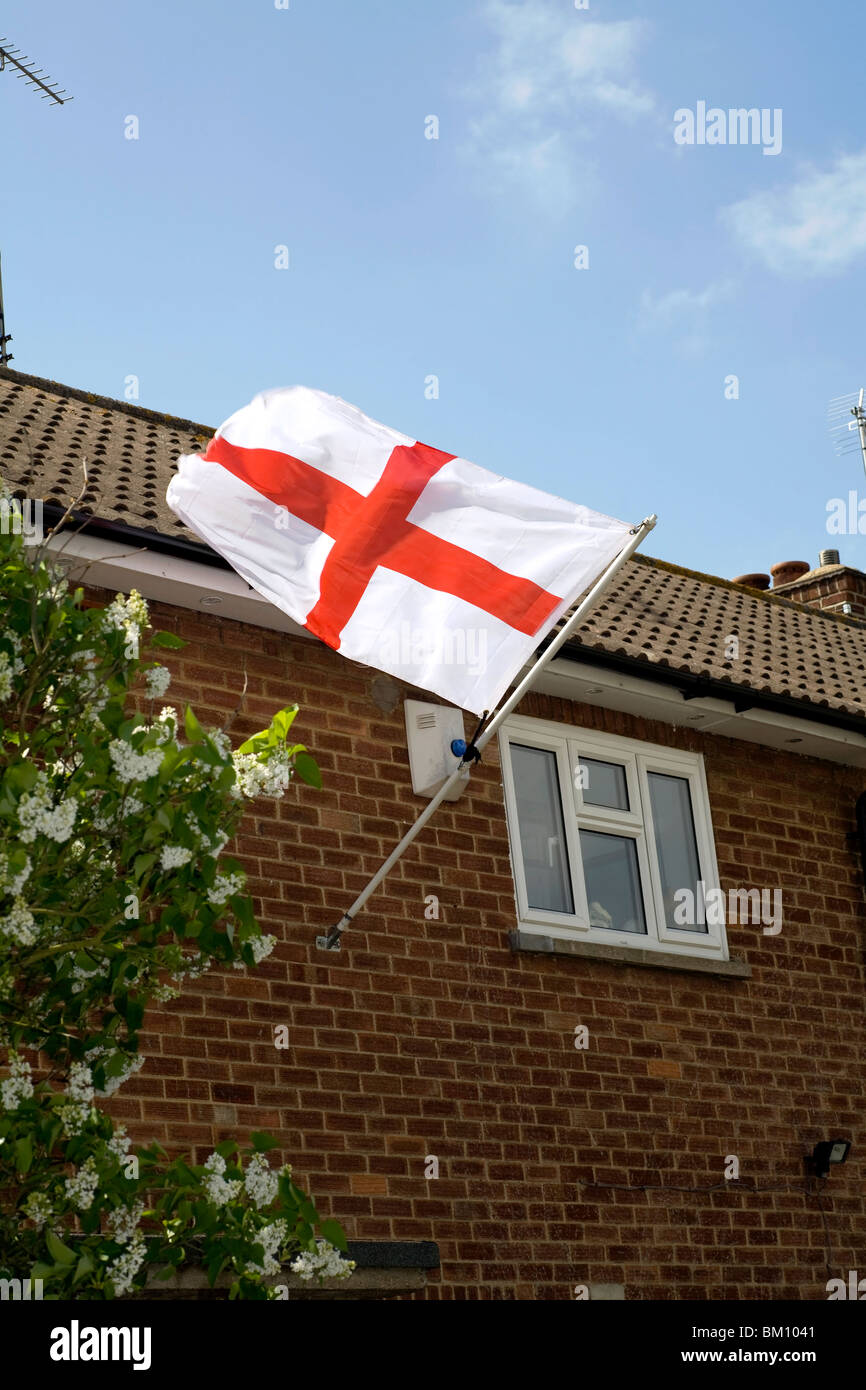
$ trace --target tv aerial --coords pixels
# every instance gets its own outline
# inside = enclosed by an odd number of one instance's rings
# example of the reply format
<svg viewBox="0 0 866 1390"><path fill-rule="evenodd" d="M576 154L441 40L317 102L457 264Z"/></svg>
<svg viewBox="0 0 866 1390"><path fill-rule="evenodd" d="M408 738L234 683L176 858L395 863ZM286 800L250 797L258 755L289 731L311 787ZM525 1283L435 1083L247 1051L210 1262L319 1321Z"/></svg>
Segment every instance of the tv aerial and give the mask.
<svg viewBox="0 0 866 1390"><path fill-rule="evenodd" d="M65 94L65 89L59 89L56 82L48 78L42 69L36 67L34 61L22 54L20 50L10 45L7 39L0 39L0 73L7 68L14 71L14 75L38 91L43 100L47 99L61 105L75 98Z"/></svg>
<svg viewBox="0 0 866 1390"><path fill-rule="evenodd" d="M37 68L32 60L3 38L0 42L0 73L8 69L39 93L43 100L49 100L55 104L63 105L75 98L66 94L65 89L59 89L57 83L48 77L41 68ZM3 308L2 287L2 278L0 278L0 367L4 367L13 359L12 354L8 352L8 345L12 340L12 336L6 332Z"/></svg>
<svg viewBox="0 0 866 1390"><path fill-rule="evenodd" d="M860 449L866 471L866 408L864 408L864 387L858 391L832 399L828 408L828 423L836 452L840 457Z"/></svg>

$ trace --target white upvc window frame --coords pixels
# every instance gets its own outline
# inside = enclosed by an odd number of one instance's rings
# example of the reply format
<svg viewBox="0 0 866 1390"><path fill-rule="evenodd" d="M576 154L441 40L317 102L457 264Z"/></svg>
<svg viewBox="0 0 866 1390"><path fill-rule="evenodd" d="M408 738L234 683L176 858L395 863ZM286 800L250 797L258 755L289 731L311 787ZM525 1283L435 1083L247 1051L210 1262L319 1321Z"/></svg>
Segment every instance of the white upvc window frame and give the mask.
<svg viewBox="0 0 866 1390"><path fill-rule="evenodd" d="M509 838L520 929L529 933L667 953L729 960L725 925L707 922L705 931L668 926L663 909L662 885L656 850L648 776L651 772L681 778L688 782L701 881L706 892L720 887L703 757L699 754L526 716L511 716L501 728L499 740ZM555 753L565 837L565 846L574 910L570 913L529 907L519 827L517 799L510 750L512 742ZM605 832L635 840L647 933L619 931L591 925L580 852L580 829ZM629 804L628 812L585 803L578 770L581 755L624 767Z"/></svg>

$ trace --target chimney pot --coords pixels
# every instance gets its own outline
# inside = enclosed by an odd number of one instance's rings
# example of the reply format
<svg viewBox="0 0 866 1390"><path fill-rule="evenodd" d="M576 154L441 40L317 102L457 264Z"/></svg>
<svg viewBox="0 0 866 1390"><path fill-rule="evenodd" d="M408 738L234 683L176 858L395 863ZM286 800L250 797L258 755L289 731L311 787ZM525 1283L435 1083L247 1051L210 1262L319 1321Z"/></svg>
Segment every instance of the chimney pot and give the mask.
<svg viewBox="0 0 866 1390"><path fill-rule="evenodd" d="M787 561L771 566L771 574L773 578L773 586L776 588L792 582L809 572L810 566L806 561Z"/></svg>
<svg viewBox="0 0 866 1390"><path fill-rule="evenodd" d="M732 582L738 584L761 590L769 590L771 582L770 575L763 573L750 573L735 577Z"/></svg>
<svg viewBox="0 0 866 1390"><path fill-rule="evenodd" d="M840 564L840 552L836 549L825 549L820 551L818 563L819 568Z"/></svg>

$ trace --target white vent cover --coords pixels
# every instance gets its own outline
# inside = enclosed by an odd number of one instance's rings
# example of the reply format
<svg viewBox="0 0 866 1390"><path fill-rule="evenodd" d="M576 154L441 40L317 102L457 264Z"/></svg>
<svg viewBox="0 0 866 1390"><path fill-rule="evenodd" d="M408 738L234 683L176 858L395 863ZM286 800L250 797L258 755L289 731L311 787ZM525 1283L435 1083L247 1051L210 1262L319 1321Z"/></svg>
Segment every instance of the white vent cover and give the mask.
<svg viewBox="0 0 866 1390"><path fill-rule="evenodd" d="M459 709L407 699L405 705L408 748L413 791L417 795L432 798L459 763L459 758L450 751L451 740L465 738L463 715ZM456 801L462 794L470 773L467 767L466 778L457 783L446 799Z"/></svg>

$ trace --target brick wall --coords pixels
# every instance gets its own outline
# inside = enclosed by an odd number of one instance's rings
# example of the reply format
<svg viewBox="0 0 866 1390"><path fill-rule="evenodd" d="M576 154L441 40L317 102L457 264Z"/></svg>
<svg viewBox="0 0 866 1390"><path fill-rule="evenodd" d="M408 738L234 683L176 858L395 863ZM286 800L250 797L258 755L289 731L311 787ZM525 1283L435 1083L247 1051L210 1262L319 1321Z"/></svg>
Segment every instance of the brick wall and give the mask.
<svg viewBox="0 0 866 1390"><path fill-rule="evenodd" d="M866 574L856 569L842 566L813 571L802 579L789 584L774 586L773 592L797 602L818 608L841 613L844 603L850 606L850 617L862 620L866 619Z"/></svg>
<svg viewBox="0 0 866 1390"><path fill-rule="evenodd" d="M296 726L324 769L324 791L295 787L282 802L256 804L238 841L263 927L280 937L276 952L254 972L210 974L150 1016L146 1066L111 1103L135 1137L193 1149L201 1162L218 1139L263 1127L273 1131L324 1213L339 1216L352 1239L435 1239L443 1262L423 1297L438 1299L568 1299L578 1284L621 1283L627 1299L825 1298L829 1238L832 1275L866 1274L862 1188L864 1069L863 888L856 852L846 840L864 776L835 766L540 696L530 697L519 711L704 753L723 886L783 887L786 925L774 938L754 926L729 928L731 953L749 959L754 976L735 980L510 952L515 909L496 749L490 744L462 802L444 805L346 937L340 955L317 952L314 935L333 925L424 804L410 793L402 698L390 714L381 709L382 678L314 643L153 603L152 620L190 642L166 656L176 675L166 700L191 701L202 719L221 722L237 705L246 670L250 688L233 732L245 738L293 698L302 706ZM804 1186L802 1157L817 1140L839 1135L854 1140L849 1162L834 1171L820 1200ZM725 1155L739 1156L741 1187L723 1182ZM424 898L433 892L440 899L440 921L424 920ZM574 1049L575 1025L589 1025L589 1050ZM439 1159L439 1179L424 1179L426 1155ZM274 1047L274 1029L289 1028L290 1049Z"/></svg>

